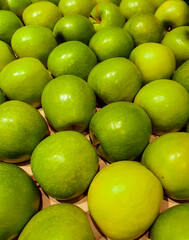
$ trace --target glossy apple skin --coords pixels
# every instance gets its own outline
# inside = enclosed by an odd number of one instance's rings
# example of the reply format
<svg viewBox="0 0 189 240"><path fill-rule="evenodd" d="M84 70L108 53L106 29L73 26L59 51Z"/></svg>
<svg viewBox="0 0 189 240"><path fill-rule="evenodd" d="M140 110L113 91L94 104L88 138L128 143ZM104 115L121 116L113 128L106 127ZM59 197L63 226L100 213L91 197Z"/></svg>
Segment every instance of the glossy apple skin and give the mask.
<svg viewBox="0 0 189 240"><path fill-rule="evenodd" d="M47 125L44 119L38 111L30 105L20 101L15 100L7 101L0 105L0 161L15 163L22 162L29 160L34 149L45 136L48 130Z"/></svg>
<svg viewBox="0 0 189 240"><path fill-rule="evenodd" d="M112 102L121 101L132 101L136 94L142 86L142 78L140 72L132 62L125 58L119 58L112 58L104 61L96 65L91 71L88 78L88 84L92 87L96 94L104 103L108 104Z"/></svg>
<svg viewBox="0 0 189 240"><path fill-rule="evenodd" d="M58 42L70 41L75 40L82 42L88 45L91 38L95 33L95 30L93 25L89 19L81 15L78 15L77 14L73 15L65 16L58 21L55 26L53 30L53 32Z"/></svg>
<svg viewBox="0 0 189 240"><path fill-rule="evenodd" d="M145 150L142 157L142 164L155 174L160 180L165 192L166 196L167 196L176 200L185 200L189 199L189 174L188 176L189 166L188 160L189 154L189 148L187 147L189 143L189 133L183 132L177 132L175 133L169 133L159 137L150 143Z"/></svg>
<svg viewBox="0 0 189 240"><path fill-rule="evenodd" d="M8 98L14 100L19 100L27 103L31 105L36 108L41 106L41 98L42 92L47 83L52 79L51 75L41 62L38 59L25 57L13 61L4 67L4 68L0 73L0 87Z"/></svg>
<svg viewBox="0 0 189 240"><path fill-rule="evenodd" d="M143 43L148 42L155 42L160 43L162 40L164 36L163 33L163 28L162 24L159 19L154 16L153 14L145 13L138 13L131 17L126 23L123 28L125 30L132 36L135 46L137 46Z"/></svg>
<svg viewBox="0 0 189 240"><path fill-rule="evenodd" d="M134 14L139 13L149 13L154 14L156 9L157 8L153 5L153 1L149 0L122 0L120 4L120 11L126 18L127 19L131 18Z"/></svg>
<svg viewBox="0 0 189 240"><path fill-rule="evenodd" d="M0 60L0 73L2 69L9 63L16 59L15 55L14 55L12 50L8 44L0 40L0 47L1 51Z"/></svg>
<svg viewBox="0 0 189 240"><path fill-rule="evenodd" d="M189 7L186 2L182 1L172 1L168 0L170 1L165 1L164 3L160 5L158 9L156 10L155 15L162 23L164 27L165 33L168 31L172 30L172 29L180 26L184 26L189 24Z"/></svg>
<svg viewBox="0 0 189 240"><path fill-rule="evenodd" d="M54 77L57 77L63 75L75 75L85 80L87 79L89 73L93 67L97 64L97 60L96 56L92 50L85 44L81 42L77 41L69 41L61 44L56 47L50 54L48 58L47 64L48 68Z"/></svg>
<svg viewBox="0 0 189 240"><path fill-rule="evenodd" d="M58 5L58 6L61 10L64 16L76 14L82 15L88 17L89 17L90 13L95 5L96 5L96 1L94 0L61 0L60 1Z"/></svg>
<svg viewBox="0 0 189 240"><path fill-rule="evenodd" d="M47 118L52 126L58 131L66 130L68 129L72 129L76 130L80 132L84 131L88 126L89 122L93 115L95 111L96 105L96 98L93 89L82 79L76 76L70 75L64 75L57 78L53 79L53 81L49 82L45 88L42 94L42 107L44 111Z"/></svg>
<svg viewBox="0 0 189 240"><path fill-rule="evenodd" d="M110 58L118 57L122 57L129 58L129 56L134 47L134 44L132 38L129 33L120 28L116 27L107 27L102 30L103 31L98 31L98 32L94 34L89 43L89 46L93 51L96 55L99 61L103 61Z"/></svg>
<svg viewBox="0 0 189 240"><path fill-rule="evenodd" d="M189 101L189 95L186 89L182 86L176 82L171 80L166 79L156 80L149 83L139 90L133 102L138 105L146 111L150 118L152 122L152 132L157 135L162 135L170 132L174 132L178 131L184 127L186 123L189 118L189 107L188 109Z"/></svg>
<svg viewBox="0 0 189 240"><path fill-rule="evenodd" d="M170 48L174 54L177 62L177 65L180 66L184 61L189 60L189 26L180 26L182 27L178 27L172 30L166 34L162 41L162 44Z"/></svg>
<svg viewBox="0 0 189 240"><path fill-rule="evenodd" d="M130 55L129 59L135 64L141 73L142 74L143 84L146 84L154 80L161 79L170 79L172 76L176 66L176 63L175 58L173 53L168 47L163 45L159 43L154 43L148 42L150 43L145 43L141 44L135 48L133 50Z"/></svg>
<svg viewBox="0 0 189 240"><path fill-rule="evenodd" d="M122 28L124 26L125 22L125 18L121 13L119 7L111 2L103 2L96 5L91 12L90 17L90 19L93 23L95 30L98 31L104 28L105 27L111 26L114 27L118 27Z"/></svg>
<svg viewBox="0 0 189 240"><path fill-rule="evenodd" d="M109 162L114 162L116 161L134 159L140 155L148 143L151 132L151 123L150 119L144 110L133 103L121 101L108 104L95 113L90 122L89 129L90 136L92 141L96 146L99 155Z"/></svg>

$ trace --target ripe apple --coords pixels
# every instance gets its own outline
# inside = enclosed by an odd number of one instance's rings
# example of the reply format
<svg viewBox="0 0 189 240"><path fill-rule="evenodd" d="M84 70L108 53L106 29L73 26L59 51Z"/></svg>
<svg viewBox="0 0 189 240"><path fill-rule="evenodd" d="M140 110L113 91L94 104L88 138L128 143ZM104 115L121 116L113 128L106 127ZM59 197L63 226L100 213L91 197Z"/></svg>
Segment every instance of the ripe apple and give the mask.
<svg viewBox="0 0 189 240"><path fill-rule="evenodd" d="M148 42L155 42L160 43L164 36L163 33L163 28L162 24L159 19L154 16L153 14L147 13L138 13L131 17L126 23L123 28L125 30L130 34L133 39L135 46L137 46L143 43Z"/></svg>
<svg viewBox="0 0 189 240"><path fill-rule="evenodd" d="M0 104L4 103L6 100L5 96L1 89L0 90Z"/></svg>
<svg viewBox="0 0 189 240"><path fill-rule="evenodd" d="M114 27L118 27L122 28L124 26L125 22L125 17L122 15L118 6L111 2L101 2L95 6L91 12L90 17L90 19L92 22L96 31L98 31L104 28L105 27L111 26Z"/></svg>
<svg viewBox="0 0 189 240"><path fill-rule="evenodd" d="M2 69L9 63L16 59L16 58L12 50L8 44L0 40L0 47L1 51L0 60L0 73Z"/></svg>
<svg viewBox="0 0 189 240"><path fill-rule="evenodd" d="M189 26L182 26L174 29L166 34L162 41L162 44L166 46L170 49L171 49L175 56L177 62L177 66L180 66L184 61L189 60L189 38L188 40L189 32Z"/></svg>
<svg viewBox="0 0 189 240"><path fill-rule="evenodd" d="M89 131L91 139L93 143L96 148L99 155L109 162L113 162L123 160L135 159L137 157L141 154L148 143L151 132L151 123L150 119L145 111L134 103L121 101L108 104L95 113L91 120L89 127Z"/></svg>
<svg viewBox="0 0 189 240"><path fill-rule="evenodd" d="M36 214L28 223L23 230L20 236L19 235L19 240L25 240L29 238L30 240L53 239L70 239L85 240L83 239L90 240L95 240L93 233L87 218L84 211L80 208L72 204L68 203L64 203L62 204L58 204L46 207Z"/></svg>
<svg viewBox="0 0 189 240"><path fill-rule="evenodd" d="M103 2L111 2L117 5L118 7L120 5L121 1L122 0L96 0L96 2L97 4Z"/></svg>
<svg viewBox="0 0 189 240"><path fill-rule="evenodd" d="M122 0L120 4L120 13L121 11L122 15L126 17L126 19L127 19L131 18L134 14L139 13L149 13L154 14L156 9L156 7L154 5L152 0Z"/></svg>
<svg viewBox="0 0 189 240"><path fill-rule="evenodd" d="M61 10L64 16L69 15L77 14L82 15L88 17L89 17L90 13L95 5L96 5L96 1L94 0L64 0L60 0L58 6Z"/></svg>
<svg viewBox="0 0 189 240"><path fill-rule="evenodd" d="M165 33L166 31L170 31L174 28L181 26L188 25L189 23L189 7L186 2L182 1L180 1L168 0L161 4L157 10L156 9L155 15L162 23L164 27Z"/></svg>
<svg viewBox="0 0 189 240"><path fill-rule="evenodd" d="M36 108L41 106L41 98L42 92L47 83L53 78L48 71L44 66L39 60L35 58L23 57L24 58L17 59L6 65L0 73L0 87L8 98L14 100L19 100L27 103L31 105Z"/></svg>
<svg viewBox="0 0 189 240"><path fill-rule="evenodd" d="M112 102L123 101L132 101L136 94L142 86L142 78L140 72L132 62L125 58L117 57L119 58L112 58L104 61L96 65L91 71L88 77L88 81L89 85L93 88L97 97L105 103L108 104Z"/></svg>
<svg viewBox="0 0 189 240"><path fill-rule="evenodd" d="M76 198L85 192L98 169L98 156L93 146L84 135L75 131L62 131L54 134L44 139L35 149L32 155L31 160L31 168L34 176L37 181L46 194L59 200L64 199L64 200Z"/></svg>
<svg viewBox="0 0 189 240"><path fill-rule="evenodd" d="M63 75L75 75L80 77L85 80L87 79L89 73L93 67L97 64L97 60L96 56L92 50L85 44L81 42L77 41L70 41L59 44L52 52L51 52L48 58L47 65L49 70L55 78L56 77Z"/></svg>
<svg viewBox="0 0 189 240"><path fill-rule="evenodd" d="M154 80L161 79L168 79L172 77L174 70L175 70L176 64L175 58L173 53L168 47L163 45L159 43L155 43L147 42L149 43L144 43L134 48L130 55L129 59L135 64L141 73L142 74L143 84L146 84Z"/></svg>
<svg viewBox="0 0 189 240"><path fill-rule="evenodd" d="M75 40L82 42L88 45L91 38L95 33L95 30L93 25L89 19L84 16L76 14L72 15L65 16L58 21L55 26L53 30L53 32L58 42L70 41Z"/></svg>
<svg viewBox="0 0 189 240"><path fill-rule="evenodd" d="M93 89L89 86L87 82L80 78L76 76L70 75L64 75L54 79L48 83L43 91L42 96L42 107L48 120L53 127L58 131L72 129L77 131L82 132L87 128L90 120L95 112L96 106L96 98Z"/></svg>
<svg viewBox="0 0 189 240"><path fill-rule="evenodd" d="M31 0L32 3L43 1L46 1L54 3L55 5L59 5L58 4L60 0Z"/></svg>
<svg viewBox="0 0 189 240"><path fill-rule="evenodd" d="M28 104L17 100L11 100L5 102L0 105L0 161L16 163L19 162L23 162L29 160L32 153L34 149L38 144L45 136L47 133L47 125L44 119L37 110Z"/></svg>
<svg viewBox="0 0 189 240"><path fill-rule="evenodd" d="M98 32L94 34L89 43L89 46L93 51L96 55L99 61L103 61L110 58L118 57L122 57L129 58L129 56L134 47L134 44L132 38L129 33L120 28L116 27L105 27L102 31L98 31Z"/></svg>

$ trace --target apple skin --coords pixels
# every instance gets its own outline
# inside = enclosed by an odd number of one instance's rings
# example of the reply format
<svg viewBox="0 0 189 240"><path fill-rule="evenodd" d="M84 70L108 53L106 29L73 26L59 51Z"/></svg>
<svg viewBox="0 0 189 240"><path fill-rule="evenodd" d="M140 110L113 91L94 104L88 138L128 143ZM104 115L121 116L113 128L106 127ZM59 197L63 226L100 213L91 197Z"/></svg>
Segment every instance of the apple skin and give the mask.
<svg viewBox="0 0 189 240"><path fill-rule="evenodd" d="M35 149L32 155L31 160L31 168L34 176L37 181L40 185L43 190L50 196L60 200L66 200L75 198L79 196L84 193L87 189L91 181L97 172L98 168L98 156L94 148L87 138L83 135L75 131L61 131L50 136L43 140Z"/></svg>
<svg viewBox="0 0 189 240"><path fill-rule="evenodd" d="M56 47L50 54L48 58L47 65L49 70L55 78L56 77L63 75L75 75L80 77L85 80L87 79L89 73L93 67L97 64L97 60L96 56L92 50L85 44L81 42L77 41L69 41L61 44Z"/></svg>
<svg viewBox="0 0 189 240"><path fill-rule="evenodd" d="M180 26L184 26L189 24L189 7L186 2L182 1L165 1L165 2L161 4L154 14L162 23L163 24L165 33L167 32L165 31L170 31L175 28Z"/></svg>
<svg viewBox="0 0 189 240"><path fill-rule="evenodd" d="M122 15L118 6L111 2L103 2L96 5L91 12L90 17L90 19L92 22L96 31L96 32L104 28L105 27L110 27L110 26L114 27L118 27L122 28L124 26L125 22L125 17Z"/></svg>
<svg viewBox="0 0 189 240"><path fill-rule="evenodd" d="M151 121L147 114L144 110L133 103L121 101L108 104L95 113L90 122L89 131L90 137L94 145L96 145L96 148L99 155L109 162L114 162L124 160L132 160L139 156L142 152L148 143L151 132Z"/></svg>
<svg viewBox="0 0 189 240"><path fill-rule="evenodd" d="M0 104L4 103L6 100L5 96L1 89L0 90Z"/></svg>
<svg viewBox="0 0 189 240"><path fill-rule="evenodd" d="M42 107L44 111L47 118L52 126L58 131L73 129L77 131L82 132L87 128L90 120L95 112L96 106L96 98L93 89L89 86L87 82L80 78L76 76L72 75L64 75L54 79L48 83L44 90L42 94Z"/></svg>
<svg viewBox="0 0 189 240"><path fill-rule="evenodd" d="M65 16L58 21L55 26L53 30L53 32L58 42L71 41L75 40L78 41L82 42L88 45L91 38L95 33L95 30L93 25L89 19L84 16L76 14L73 15Z"/></svg>
<svg viewBox="0 0 189 240"><path fill-rule="evenodd" d="M123 28L125 30L130 34L133 39L135 46L137 46L143 43L148 42L155 42L160 43L162 40L164 36L163 33L163 28L162 24L159 19L154 16L153 14L145 13L138 13L131 17L126 23Z"/></svg>
<svg viewBox="0 0 189 240"><path fill-rule="evenodd" d="M156 7L154 5L152 0L122 0L120 4L120 13L121 11L122 15L126 17L126 19L127 19L131 18L134 14L139 13L149 13L154 14L156 9Z"/></svg>
<svg viewBox="0 0 189 240"><path fill-rule="evenodd" d="M125 58L120 57L116 58L112 58L104 61L96 65L91 71L88 77L88 82L95 92L98 98L102 100L104 103L108 104L112 102L123 101L132 101L136 94L142 86L142 79L141 75L139 71L133 63Z"/></svg>
<svg viewBox="0 0 189 240"><path fill-rule="evenodd" d="M24 57L13 61L4 67L0 74L0 87L8 98L14 100L19 100L27 103L31 105L36 108L41 106L41 98L42 92L47 83L52 79L51 75L41 62L35 58Z"/></svg>
<svg viewBox="0 0 189 240"><path fill-rule="evenodd" d="M11 100L5 102L0 105L0 161L15 163L22 162L29 160L32 153L34 149L38 144L46 135L48 131L47 125L44 119L38 111L30 105L20 101L16 100Z"/></svg>
<svg viewBox="0 0 189 240"><path fill-rule="evenodd" d="M171 49L175 56L177 64L177 66L180 66L184 61L189 60L189 26L180 26L182 27L178 27L172 30L166 34L161 43Z"/></svg>
<svg viewBox="0 0 189 240"><path fill-rule="evenodd" d="M61 10L64 16L76 14L82 15L86 17L89 17L90 13L95 5L96 5L96 1L94 0L73 0L60 0L58 6Z"/></svg>
<svg viewBox="0 0 189 240"><path fill-rule="evenodd" d="M121 1L122 0L96 0L97 5L98 4L102 2L111 2L117 5L118 7L120 5Z"/></svg>
<svg viewBox="0 0 189 240"><path fill-rule="evenodd" d="M32 3L43 1L46 1L54 3L55 5L59 5L58 4L60 0L31 0Z"/></svg>
<svg viewBox="0 0 189 240"><path fill-rule="evenodd" d="M144 43L134 48L130 55L129 59L135 64L141 73L142 74L143 84L146 84L154 80L161 79L170 79L172 76L176 66L176 63L175 58L173 53L168 47L163 45L159 43L155 43L147 42L149 43Z"/></svg>
<svg viewBox="0 0 189 240"><path fill-rule="evenodd" d="M93 51L96 55L99 61L103 61L110 58L118 57L122 57L129 58L129 56L134 47L133 39L132 38L129 33L120 28L116 27L104 27L102 31L98 31L98 32L94 34L89 43L89 46ZM116 40L120 39L119 40L119 41Z"/></svg>
<svg viewBox="0 0 189 240"><path fill-rule="evenodd" d="M0 40L0 47L1 51L0 60L0 73L2 69L9 63L16 59L15 55L14 55L12 50L8 44Z"/></svg>

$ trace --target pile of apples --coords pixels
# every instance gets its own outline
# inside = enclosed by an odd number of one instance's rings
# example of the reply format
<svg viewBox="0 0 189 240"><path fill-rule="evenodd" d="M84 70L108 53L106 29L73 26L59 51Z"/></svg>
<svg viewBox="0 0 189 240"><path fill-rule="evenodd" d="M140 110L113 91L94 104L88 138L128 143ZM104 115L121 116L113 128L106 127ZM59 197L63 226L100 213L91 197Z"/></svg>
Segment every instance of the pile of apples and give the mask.
<svg viewBox="0 0 189 240"><path fill-rule="evenodd" d="M0 185L0 240L18 239L23 240L98 240L93 226L101 233L102 239L123 240L145 239L164 240L189 239L188 225L189 221L189 147L189 9L187 1L177 0L55 0L48 1L29 0L1 0L0 5ZM90 217L79 207L75 203L86 196ZM163 199L172 199L177 205L165 210L160 214ZM56 205L45 206L40 194L57 200ZM31 167L29 174L23 169L28 163Z"/></svg>

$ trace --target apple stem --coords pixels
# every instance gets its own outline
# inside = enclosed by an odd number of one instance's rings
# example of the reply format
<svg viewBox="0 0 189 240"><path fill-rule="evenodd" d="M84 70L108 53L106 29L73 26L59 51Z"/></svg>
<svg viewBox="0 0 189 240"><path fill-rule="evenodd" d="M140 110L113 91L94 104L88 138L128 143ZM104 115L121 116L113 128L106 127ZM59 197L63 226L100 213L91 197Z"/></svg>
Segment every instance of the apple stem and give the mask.
<svg viewBox="0 0 189 240"><path fill-rule="evenodd" d="M99 141L95 142L97 143L93 143L93 145L95 148L98 144L99 146Z"/></svg>
<svg viewBox="0 0 189 240"><path fill-rule="evenodd" d="M96 21L95 25L96 24L99 24L100 22L101 21L90 14L90 17Z"/></svg>

